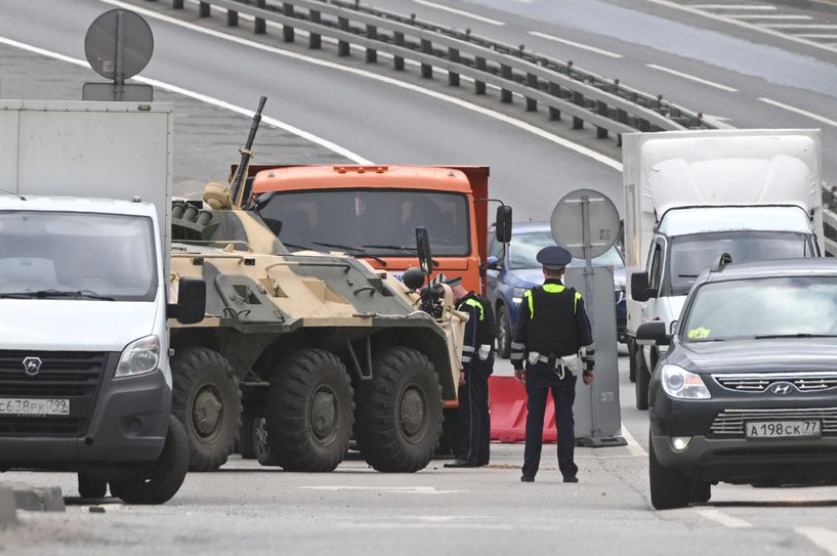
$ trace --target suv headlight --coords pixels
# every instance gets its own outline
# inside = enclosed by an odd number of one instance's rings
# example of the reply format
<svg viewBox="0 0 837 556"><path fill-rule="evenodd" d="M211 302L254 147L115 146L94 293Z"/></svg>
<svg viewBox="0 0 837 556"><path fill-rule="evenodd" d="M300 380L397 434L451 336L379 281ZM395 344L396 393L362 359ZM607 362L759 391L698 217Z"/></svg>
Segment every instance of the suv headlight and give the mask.
<svg viewBox="0 0 837 556"><path fill-rule="evenodd" d="M528 288L524 288L514 287L512 293L513 297L512 301L516 304L521 303L527 289Z"/></svg>
<svg viewBox="0 0 837 556"><path fill-rule="evenodd" d="M115 374L116 377L124 377L141 375L157 370L160 359L160 342L158 336L154 335L150 335L130 343L122 352Z"/></svg>
<svg viewBox="0 0 837 556"><path fill-rule="evenodd" d="M661 370L661 380L664 391L671 397L681 399L708 399L712 396L699 374L692 373L676 365L665 364Z"/></svg>

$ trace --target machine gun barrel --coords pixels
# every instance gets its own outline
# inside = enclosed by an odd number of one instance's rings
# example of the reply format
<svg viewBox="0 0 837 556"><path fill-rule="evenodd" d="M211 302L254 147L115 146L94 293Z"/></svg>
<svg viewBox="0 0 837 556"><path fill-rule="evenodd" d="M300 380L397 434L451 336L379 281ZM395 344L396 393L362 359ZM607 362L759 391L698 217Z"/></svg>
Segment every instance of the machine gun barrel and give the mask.
<svg viewBox="0 0 837 556"><path fill-rule="evenodd" d="M245 185L248 174L251 161L253 157L252 150L256 135L262 116L262 112L267 99L262 95L257 109L253 116L250 131L244 147L240 151L242 156L241 161L231 182L230 189L231 197L235 207L241 208L245 191Z"/></svg>

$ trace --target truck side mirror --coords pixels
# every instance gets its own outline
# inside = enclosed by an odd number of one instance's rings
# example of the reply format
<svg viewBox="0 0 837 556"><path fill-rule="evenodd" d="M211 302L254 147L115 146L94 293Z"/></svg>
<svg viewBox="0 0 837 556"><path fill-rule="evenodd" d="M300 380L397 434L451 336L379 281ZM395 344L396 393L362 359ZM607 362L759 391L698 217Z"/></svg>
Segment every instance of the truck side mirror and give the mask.
<svg viewBox="0 0 837 556"><path fill-rule="evenodd" d="M429 276L433 269L433 265L432 256L428 232L425 227L417 227L415 231L416 235L417 253L421 269L425 276Z"/></svg>
<svg viewBox="0 0 837 556"><path fill-rule="evenodd" d="M505 244L510 242L512 234L512 208L507 205L502 205L497 209L497 213L495 223L495 233L496 241Z"/></svg>
<svg viewBox="0 0 837 556"><path fill-rule="evenodd" d="M671 341L671 337L668 333L665 322L661 321L654 321L640 325L637 330L636 337L637 343L641 345L669 345Z"/></svg>
<svg viewBox="0 0 837 556"><path fill-rule="evenodd" d="M647 272L635 272L631 274L631 298L635 301L645 302L652 297L656 297L656 292L651 289L649 285L649 281Z"/></svg>
<svg viewBox="0 0 837 556"><path fill-rule="evenodd" d="M203 320L206 310L206 282L202 279L187 277L182 277L179 282L178 287L178 302L175 304L168 304L167 309L167 316L170 318L176 318L181 324L194 324Z"/></svg>

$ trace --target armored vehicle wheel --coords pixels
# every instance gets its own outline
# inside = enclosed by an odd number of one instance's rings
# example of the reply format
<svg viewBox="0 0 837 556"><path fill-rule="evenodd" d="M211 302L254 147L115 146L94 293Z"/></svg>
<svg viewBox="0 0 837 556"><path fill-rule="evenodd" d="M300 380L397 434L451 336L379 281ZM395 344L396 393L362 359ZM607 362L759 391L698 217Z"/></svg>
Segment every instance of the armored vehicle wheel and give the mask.
<svg viewBox="0 0 837 556"><path fill-rule="evenodd" d="M252 443L252 430L254 419L244 414L242 417L238 433L237 448L242 459L255 459L255 454Z"/></svg>
<svg viewBox="0 0 837 556"><path fill-rule="evenodd" d="M297 352L285 359L271 380L265 411L267 453L259 461L280 466L287 471L318 472L328 472L334 470L344 458L347 451L353 424L353 411L352 390L344 364L332 353L319 349L306 349Z"/></svg>
<svg viewBox="0 0 837 556"><path fill-rule="evenodd" d="M180 488L188 471L190 455L189 442L185 428L176 417L172 416L169 423L168 431L163 450L158 461L154 463L146 476L133 481L112 481L110 487L113 495L130 504L162 504L172 498Z"/></svg>
<svg viewBox="0 0 837 556"><path fill-rule="evenodd" d="M80 471L78 474L78 490L81 498L97 499L104 498L107 493L107 481Z"/></svg>
<svg viewBox="0 0 837 556"><path fill-rule="evenodd" d="M173 388L172 412L183 423L191 446L190 469L194 471L213 471L222 466L233 451L240 415L240 396L233 369L225 358L213 350L201 347L190 347L179 350L172 360Z"/></svg>
<svg viewBox="0 0 837 556"><path fill-rule="evenodd" d="M433 456L442 431L443 412L441 388L432 363L423 353L411 348L395 347L378 354L373 361L373 380L360 383L358 389L355 433L361 453L369 464L378 471L389 472L415 472L425 467Z"/></svg>
<svg viewBox="0 0 837 556"><path fill-rule="evenodd" d="M252 424L250 430L251 437L250 441L254 456L262 466L275 466L279 464L276 459L272 454L270 447L270 443L267 430L266 419L263 417L258 417L251 420Z"/></svg>
<svg viewBox="0 0 837 556"><path fill-rule="evenodd" d="M505 307L499 306L497 313L497 355L504 359L508 359L510 355L513 332L511 327L509 314Z"/></svg>
<svg viewBox="0 0 837 556"><path fill-rule="evenodd" d="M692 495L690 482L679 469L663 467L657 460L654 450L653 443L649 441L649 471L651 502L655 509L661 510L679 508L688 506Z"/></svg>

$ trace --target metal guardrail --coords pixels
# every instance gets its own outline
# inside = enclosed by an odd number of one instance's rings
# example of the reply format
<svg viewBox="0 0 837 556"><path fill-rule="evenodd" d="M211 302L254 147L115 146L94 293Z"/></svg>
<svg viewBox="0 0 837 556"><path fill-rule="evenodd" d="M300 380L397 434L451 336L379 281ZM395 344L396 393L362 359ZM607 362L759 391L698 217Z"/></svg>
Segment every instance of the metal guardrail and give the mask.
<svg viewBox="0 0 837 556"><path fill-rule="evenodd" d="M461 31L406 16L340 0L209 0L199 2L199 16L210 17L213 6L225 10L228 26L239 26L239 13L254 17L254 33L265 34L267 21L281 25L283 42L295 42L297 29L308 32L308 48L321 49L323 36L337 40L337 56L349 56L351 45L364 47L366 62L378 62L378 52L391 55L396 70L404 70L406 59L420 64L422 78L433 78L434 68L447 72L449 86L460 86L462 76L473 80L475 94L485 94L487 85L500 89L500 102L511 103L514 93L524 97L527 111L536 111L539 105L546 107L551 121L570 115L574 129L582 129L585 123L595 126L597 138L606 139L612 131L621 145L621 134L632 132L727 127L705 121L702 115L656 97L622 85L618 79L611 81L574 67L572 62L564 63L526 49L523 45L513 46L476 35L467 30ZM183 9L185 0L172 0L173 9Z"/></svg>
<svg viewBox="0 0 837 556"><path fill-rule="evenodd" d="M571 116L573 129L582 129L586 122L596 127L596 138L606 139L612 131L621 147L621 133L692 129L715 129L732 127L720 122L707 122L701 114L663 100L663 95L653 96L577 68L570 62L564 63L526 49L524 45L514 46L476 35L467 30L461 31L417 19L414 15L406 16L361 5L360 1L324 0L203 0L198 2L199 16L210 17L213 6L225 10L227 26L239 26L239 13L254 17L254 34L266 34L268 21L282 26L282 41L295 42L297 29L307 32L309 49L321 49L323 36L336 40L338 56L349 56L352 45L364 48L366 63L377 63L379 52L391 55L396 70L404 70L406 59L419 63L422 78L433 78L434 68L447 72L449 86L460 86L462 76L473 81L475 94L484 95L489 85L500 90L500 102L511 103L514 93L524 97L526 111L536 111L540 105L546 107L550 120L560 120L564 114ZM837 256L837 191L823 184L824 245L828 254ZM172 0L173 9L184 9L184 0Z"/></svg>

